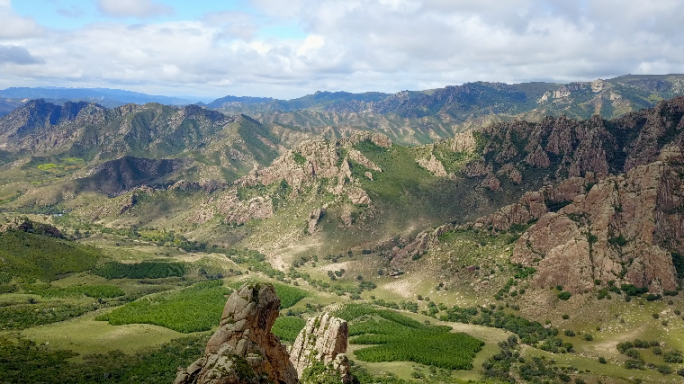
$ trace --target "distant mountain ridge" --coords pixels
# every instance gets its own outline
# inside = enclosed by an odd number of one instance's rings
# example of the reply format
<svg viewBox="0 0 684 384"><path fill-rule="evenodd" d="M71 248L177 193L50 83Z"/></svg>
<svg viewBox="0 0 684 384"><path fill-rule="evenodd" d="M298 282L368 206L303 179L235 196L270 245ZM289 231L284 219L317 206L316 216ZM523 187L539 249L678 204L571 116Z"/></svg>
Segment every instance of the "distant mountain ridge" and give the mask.
<svg viewBox="0 0 684 384"><path fill-rule="evenodd" d="M605 80L600 79L589 82L574 82L567 84L536 82L513 84L486 82L474 82L461 85L421 91L403 91L393 94L374 92L359 94L344 92L321 92L290 100L226 97L207 104L207 107L231 113L257 114L291 112L304 109L335 113L341 115L355 113L367 115L379 115L395 114L404 118L419 118L438 115L462 122L474 117L493 116L507 116L527 119L550 115L585 119L596 113L605 118L613 118L640 109L653 107L659 101L684 94L684 75L627 75Z"/></svg>
<svg viewBox="0 0 684 384"><path fill-rule="evenodd" d="M39 87L35 88L25 87L12 87L4 90L0 90L0 98L20 100L25 99L46 99L53 102L62 103L69 101L77 101L96 102L107 107L115 107L130 103L143 104L152 102L170 105L184 105L196 103L197 100L184 99L184 98L155 95L116 89L102 88L73 88L51 87Z"/></svg>

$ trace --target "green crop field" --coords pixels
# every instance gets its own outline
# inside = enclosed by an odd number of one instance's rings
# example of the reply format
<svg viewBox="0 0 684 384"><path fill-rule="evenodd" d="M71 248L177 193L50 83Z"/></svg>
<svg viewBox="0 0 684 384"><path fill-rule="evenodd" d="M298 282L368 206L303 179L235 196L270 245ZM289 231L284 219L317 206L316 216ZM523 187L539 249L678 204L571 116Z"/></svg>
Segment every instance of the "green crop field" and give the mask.
<svg viewBox="0 0 684 384"><path fill-rule="evenodd" d="M226 300L225 295L231 293L230 289L224 287L221 280L197 283L191 287L178 291L145 297L137 301L130 303L107 314L101 315L97 320L108 321L112 325L135 324L152 324L162 326L179 332L186 333L205 331L209 330L218 325Z"/></svg>
<svg viewBox="0 0 684 384"><path fill-rule="evenodd" d="M97 304L84 304L68 303L57 301L54 302L18 304L4 307L0 307L0 330L20 330L40 325L54 323L80 316L97 308Z"/></svg>
<svg viewBox="0 0 684 384"><path fill-rule="evenodd" d="M304 320L298 317L288 316L280 316L276 321L272 328L272 332L282 340L290 342L294 342L299 333L304 327L306 323Z"/></svg>
<svg viewBox="0 0 684 384"><path fill-rule="evenodd" d="M472 361L484 344L482 341L462 333L451 333L449 327L426 325L392 311L384 310L379 310L367 305L352 304L339 311L336 315L350 322L350 344L375 345L355 351L356 357L363 361L374 362L409 361L449 369L473 369Z"/></svg>
<svg viewBox="0 0 684 384"><path fill-rule="evenodd" d="M124 278L139 279L153 279L171 277L182 277L186 271L184 264L180 263L156 262L144 261L144 262L132 264L127 264L116 262L109 262L95 269L92 273L110 279L120 279Z"/></svg>
<svg viewBox="0 0 684 384"><path fill-rule="evenodd" d="M78 354L67 350L54 350L45 345L38 345L30 340L21 339L17 342L0 337L0 383L22 383L26 384L51 383L89 384L96 383L173 383L178 367L188 365L202 354L207 341L205 336L196 336L171 341L158 348L145 350L129 355L116 350L109 353L84 356L82 362L74 362L70 360Z"/></svg>

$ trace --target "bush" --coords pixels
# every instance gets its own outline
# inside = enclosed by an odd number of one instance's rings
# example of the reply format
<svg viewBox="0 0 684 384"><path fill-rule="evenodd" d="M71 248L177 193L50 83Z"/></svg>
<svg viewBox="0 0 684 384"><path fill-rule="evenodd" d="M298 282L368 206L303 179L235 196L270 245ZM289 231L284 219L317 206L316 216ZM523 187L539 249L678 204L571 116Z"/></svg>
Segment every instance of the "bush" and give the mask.
<svg viewBox="0 0 684 384"><path fill-rule="evenodd" d="M673 369L668 365L661 365L657 366L657 371L662 374L664 375L668 375L672 373L673 373Z"/></svg>
<svg viewBox="0 0 684 384"><path fill-rule="evenodd" d="M639 296L643 294L648 292L648 288L646 287L637 288L637 287L631 284L622 284L620 288L626 295L631 296Z"/></svg>
<svg viewBox="0 0 684 384"><path fill-rule="evenodd" d="M593 341L593 336L590 334L586 333L584 336L584 340L587 341Z"/></svg>
<svg viewBox="0 0 684 384"><path fill-rule="evenodd" d="M572 296L570 292L565 291L558 293L557 297L562 300L567 300Z"/></svg>
<svg viewBox="0 0 684 384"><path fill-rule="evenodd" d="M576 335L574 331L570 330L565 330L564 332L565 336L572 337L574 337Z"/></svg>
<svg viewBox="0 0 684 384"><path fill-rule="evenodd" d="M640 352L636 349L634 349L632 348L627 350L623 353L628 357L629 357L633 359L640 359L641 357Z"/></svg>
<svg viewBox="0 0 684 384"><path fill-rule="evenodd" d="M598 358L599 363L602 364L607 364L607 360L603 357L602 356Z"/></svg>
<svg viewBox="0 0 684 384"><path fill-rule="evenodd" d="M672 350L674 351L669 351L664 354L663 357L664 361L667 363L679 364L684 363L684 359L681 352L680 351Z"/></svg>
<svg viewBox="0 0 684 384"><path fill-rule="evenodd" d="M642 361L630 359L625 362L625 368L630 369L644 369L644 364Z"/></svg>

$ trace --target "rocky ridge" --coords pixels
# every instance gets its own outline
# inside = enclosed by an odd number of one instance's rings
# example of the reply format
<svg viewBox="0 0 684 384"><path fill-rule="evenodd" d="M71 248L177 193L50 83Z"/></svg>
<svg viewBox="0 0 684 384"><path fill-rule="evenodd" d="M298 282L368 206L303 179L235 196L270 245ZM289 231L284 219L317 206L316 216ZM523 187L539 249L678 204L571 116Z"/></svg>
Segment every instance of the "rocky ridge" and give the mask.
<svg viewBox="0 0 684 384"><path fill-rule="evenodd" d="M606 121L597 118L581 123L564 118L547 118L541 124L513 123L474 133L485 155L482 160L469 163L462 171L465 176L493 180L506 167L519 169L522 177L541 172L547 185L536 191L525 193L519 201L467 225L448 224L419 234L403 248L395 248L390 255L393 265L399 266L437 246L441 235L452 230L464 229L506 231L515 226L533 225L524 232L514 247L511 261L538 269L532 284L541 287L561 285L570 292L577 293L592 289L597 281L633 284L660 293L677 288L677 278L683 274L673 266L672 254L684 252L682 240L684 221L684 185L682 181L684 158L684 97L661 103L654 109L628 115L621 119Z"/></svg>
<svg viewBox="0 0 684 384"><path fill-rule="evenodd" d="M359 188L350 168L350 162L361 164L367 168L382 172L380 168L352 147L357 143L368 140L379 146L387 148L393 144L385 135L363 132L335 142L315 141L307 141L288 151L273 161L272 165L254 170L234 183L234 188L227 189L219 195L208 198L200 207L194 216L195 222L201 223L206 219L219 215L224 216L224 222L242 224L254 218L261 219L269 218L274 214L273 195L284 192L294 196L298 195L304 187L322 179L328 179L326 191L336 196L348 198L353 204L371 204L371 200L363 189ZM278 183L283 187L269 194L246 198L239 196L239 190L266 187ZM316 220L307 226L315 230L315 223L320 215L320 211L317 215L312 212L312 219Z"/></svg>

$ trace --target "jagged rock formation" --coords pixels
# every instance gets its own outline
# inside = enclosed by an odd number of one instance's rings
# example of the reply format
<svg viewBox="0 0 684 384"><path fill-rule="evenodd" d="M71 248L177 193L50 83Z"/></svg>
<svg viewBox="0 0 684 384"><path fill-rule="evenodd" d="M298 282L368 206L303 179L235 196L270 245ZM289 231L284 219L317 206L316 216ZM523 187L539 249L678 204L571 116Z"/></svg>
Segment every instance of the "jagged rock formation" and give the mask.
<svg viewBox="0 0 684 384"><path fill-rule="evenodd" d="M431 154L429 159L424 158L418 159L418 164L423 168L430 172L436 176L441 177L446 177L447 173L445 169L443 164L436 158L434 154Z"/></svg>
<svg viewBox="0 0 684 384"><path fill-rule="evenodd" d="M227 302L222 315L220 326L208 342L204 356L185 369L179 371L174 384L264 384L268 383L287 384L298 383L297 372L289 359L288 353L277 337L271 333L271 329L279 313L280 301L272 285L266 284L246 285L232 293Z"/></svg>
<svg viewBox="0 0 684 384"><path fill-rule="evenodd" d="M224 222L242 224L254 219L266 219L274 215L273 195L280 193L289 193L295 197L305 185L310 185L320 179L326 178L332 180L325 189L336 196L346 196L354 204L371 204L371 200L366 192L358 186L350 167L351 162L362 165L377 172L382 172L381 168L372 162L352 146L366 140L385 148L392 146L391 141L384 135L365 132L353 135L349 138L334 142L316 141L307 141L277 158L272 164L267 167L256 169L235 182L235 187L247 189L262 186L268 186L278 183L283 187L271 193L242 199L236 188L227 189L218 196L213 196L204 202L194 216L194 220L199 223L218 215L224 216ZM307 220L307 227L312 234L319 217L312 213L312 217ZM287 199L288 195L282 195L278 197Z"/></svg>
<svg viewBox="0 0 684 384"><path fill-rule="evenodd" d="M340 375L343 383L350 383L352 379L349 370L349 363L346 354L348 339L348 322L325 313L309 319L297 338L290 351L290 360L294 366L300 378L306 369L319 362L329 367Z"/></svg>
<svg viewBox="0 0 684 384"><path fill-rule="evenodd" d="M684 180L680 177L684 172L681 162L684 156L680 156L679 165L660 161L631 169L626 175L614 176L601 180L586 193L577 194L569 204L558 211L545 214L515 244L512 261L528 266L535 266L538 270L534 277L534 284L541 287L561 285L570 292L577 293L593 288L595 279L605 283L611 280L649 288L651 292L673 291L677 286L677 272L673 264L671 252L681 253L684 249Z"/></svg>
<svg viewBox="0 0 684 384"><path fill-rule="evenodd" d="M509 205L468 225L447 224L430 231L422 232L404 248L394 250L392 264L399 265L439 244L439 237L449 231L459 229L484 229L494 231L505 231L516 225L534 223L515 244L511 261L536 268L533 284L539 287L562 285L569 292L580 293L593 288L596 280L604 284L612 280L618 284L629 283L659 293L677 288L677 279L684 271L676 271L672 259L672 252L684 253L684 198L684 153L672 146L662 150L658 161L631 169L625 174L597 179L593 174L568 179L555 186L546 186L537 191L525 193L518 203Z"/></svg>

